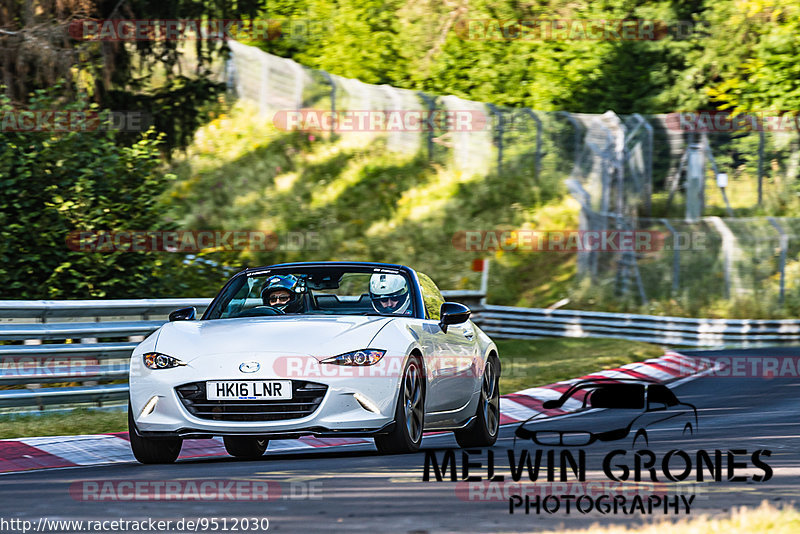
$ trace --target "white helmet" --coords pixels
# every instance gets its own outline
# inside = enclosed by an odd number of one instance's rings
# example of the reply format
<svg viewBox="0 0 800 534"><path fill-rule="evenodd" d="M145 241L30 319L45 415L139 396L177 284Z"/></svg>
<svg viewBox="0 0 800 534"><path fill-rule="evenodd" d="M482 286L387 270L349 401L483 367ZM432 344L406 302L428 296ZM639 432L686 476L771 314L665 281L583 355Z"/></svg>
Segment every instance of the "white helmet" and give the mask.
<svg viewBox="0 0 800 534"><path fill-rule="evenodd" d="M373 307L378 313L385 314L401 314L408 310L410 303L410 297L407 284L405 279L402 275L392 274L376 273L371 276L369 287Z"/></svg>

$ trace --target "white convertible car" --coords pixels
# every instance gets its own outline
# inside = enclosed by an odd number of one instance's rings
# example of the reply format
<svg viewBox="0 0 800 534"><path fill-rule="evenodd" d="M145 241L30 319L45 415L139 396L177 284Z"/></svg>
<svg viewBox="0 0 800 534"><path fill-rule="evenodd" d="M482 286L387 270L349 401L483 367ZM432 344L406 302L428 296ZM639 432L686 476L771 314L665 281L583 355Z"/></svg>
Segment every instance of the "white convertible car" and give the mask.
<svg viewBox="0 0 800 534"><path fill-rule="evenodd" d="M499 425L499 389L500 363L495 343L469 320L470 310L461 304L446 302L430 278L405 266L354 262L322 262L286 264L244 270L231 278L198 321L194 307L174 311L169 321L135 348L131 358L129 424L131 449L141 463L168 463L178 458L183 439L222 436L228 453L239 458L257 458L265 452L269 440L310 435L325 437L352 436L374 437L377 449L384 454L417 451L424 431L453 431L462 447L490 446L496 441Z"/></svg>

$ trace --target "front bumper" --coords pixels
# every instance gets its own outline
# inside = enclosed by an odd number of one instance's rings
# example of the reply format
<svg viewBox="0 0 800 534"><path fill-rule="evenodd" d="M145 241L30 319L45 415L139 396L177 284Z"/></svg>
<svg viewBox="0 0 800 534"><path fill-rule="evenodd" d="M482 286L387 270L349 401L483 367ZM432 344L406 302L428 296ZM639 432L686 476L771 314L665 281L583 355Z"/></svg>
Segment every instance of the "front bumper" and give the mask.
<svg viewBox="0 0 800 534"><path fill-rule="evenodd" d="M317 436L373 436L391 431L400 384L399 376L359 376L356 370L353 376L325 376L324 372L313 373L315 365L327 371L334 366L313 362L304 369L312 369L312 376L288 377L293 380L305 380L327 385L327 390L317 408L307 416L269 421L241 421L208 419L194 416L181 401L175 388L188 383L212 380L243 380L243 374L234 372L230 367L236 368L241 358L227 356L219 362L219 369L209 369L207 365L194 365L154 371L143 366L140 356L134 356L131 361L130 387L132 412L138 434L144 437L156 438L184 437L201 438L225 435L258 436L280 438L288 438L311 434ZM286 376L277 376L264 359L261 371L247 376L251 380L286 379ZM141 414L147 405L149 413Z"/></svg>

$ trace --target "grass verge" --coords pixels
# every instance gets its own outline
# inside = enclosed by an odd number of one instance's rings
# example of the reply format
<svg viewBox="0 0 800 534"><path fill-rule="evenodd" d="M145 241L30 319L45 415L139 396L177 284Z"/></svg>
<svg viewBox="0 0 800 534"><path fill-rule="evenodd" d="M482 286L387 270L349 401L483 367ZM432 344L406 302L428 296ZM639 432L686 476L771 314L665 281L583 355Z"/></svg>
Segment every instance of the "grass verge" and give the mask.
<svg viewBox="0 0 800 534"><path fill-rule="evenodd" d="M608 338L550 338L533 340L517 340L505 339L495 340L500 353L502 368L500 390L502 394L511 393L532 387L545 385L603 370L663 355L664 351L661 347L648 343Z"/></svg>
<svg viewBox="0 0 800 534"><path fill-rule="evenodd" d="M496 340L503 364L503 373L500 384L502 393L511 393L527 388L551 383L661 355L664 351L658 346L644 343L612 339L582 339L554 338L534 340ZM0 439L40 436L94 434L127 431L127 416L125 411L102 411L79 409L68 414L60 413L18 416L8 415L0 416Z"/></svg>
<svg viewBox="0 0 800 534"><path fill-rule="evenodd" d="M96 434L125 431L127 430L127 414L126 410L116 411L105 411L78 409L67 414L63 413L47 413L40 415L6 415L0 416L0 439L42 436Z"/></svg>

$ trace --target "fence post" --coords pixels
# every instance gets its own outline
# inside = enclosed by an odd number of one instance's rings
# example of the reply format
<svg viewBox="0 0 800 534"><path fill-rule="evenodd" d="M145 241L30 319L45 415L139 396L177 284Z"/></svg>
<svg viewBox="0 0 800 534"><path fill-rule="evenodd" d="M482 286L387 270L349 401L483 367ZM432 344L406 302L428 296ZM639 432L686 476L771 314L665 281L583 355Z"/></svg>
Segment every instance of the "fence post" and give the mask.
<svg viewBox="0 0 800 534"><path fill-rule="evenodd" d="M701 142L704 148L704 152L710 163L717 183L720 189L726 208L729 217L734 217L734 213L728 199L725 187L720 186L719 178L720 174L708 140L708 137L706 133L701 133Z"/></svg>
<svg viewBox="0 0 800 534"><path fill-rule="evenodd" d="M715 228L721 237L722 243L721 243L724 261L724 276L726 288L726 297L730 299L733 293L731 289L731 285L735 276L732 272L735 267L733 257L735 246L735 236L720 217L713 216L707 218Z"/></svg>
<svg viewBox="0 0 800 534"><path fill-rule="evenodd" d="M763 128L763 124L761 122L759 132L758 159L758 205L762 206L763 188L763 166L764 154L765 136Z"/></svg>
<svg viewBox="0 0 800 534"><path fill-rule="evenodd" d="M687 220L692 221L698 220L703 216L704 206L705 170L704 151L703 153L702 144L693 139L693 141L688 148L686 196L686 212L685 216Z"/></svg>
<svg viewBox="0 0 800 534"><path fill-rule="evenodd" d="M641 121L641 125L646 131L646 144L644 154L645 152L644 175L645 212L646 216L650 216L652 211L652 178L653 156L652 152L653 144L653 127L644 117L639 114L633 114Z"/></svg>
<svg viewBox="0 0 800 534"><path fill-rule="evenodd" d="M661 221L666 227L673 237L673 264L672 287L673 296L675 293L676 295L679 288L679 274L680 258L679 241L679 237L675 229L666 218L662 218Z"/></svg>
<svg viewBox="0 0 800 534"><path fill-rule="evenodd" d="M497 128L494 137L498 151L497 160L497 170L498 174L502 174L503 150L504 117L502 112L494 104L486 104L492 114L497 117Z"/></svg>
<svg viewBox="0 0 800 534"><path fill-rule="evenodd" d="M767 217L768 220L777 231L779 233L780 247L780 278L779 301L782 306L784 302L785 292L785 266L788 248L789 237L788 236L779 223L774 217Z"/></svg>
<svg viewBox="0 0 800 534"><path fill-rule="evenodd" d="M535 177L537 181L539 180L541 167L541 148L542 142L541 138L543 125L541 119L529 108L525 108L524 111L532 117L536 123L537 127L536 140L536 148L535 171Z"/></svg>
<svg viewBox="0 0 800 534"><path fill-rule="evenodd" d="M574 129L574 153L573 157L574 161L573 163L575 167L579 166L580 162L581 144L581 129L580 125L576 119L568 112L564 111L558 111L557 114L562 115L571 123Z"/></svg>
<svg viewBox="0 0 800 534"><path fill-rule="evenodd" d="M331 136L335 135L336 119L336 85L332 77L328 72L323 70L319 70L329 83L331 88L330 93L332 118L330 132Z"/></svg>
<svg viewBox="0 0 800 534"><path fill-rule="evenodd" d="M432 162L434 155L434 121L432 120L435 109L435 98L432 98L423 92L419 91L417 93L427 106L428 110L428 118L425 122L427 123L427 133L426 138L428 153L428 160Z"/></svg>

